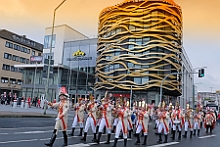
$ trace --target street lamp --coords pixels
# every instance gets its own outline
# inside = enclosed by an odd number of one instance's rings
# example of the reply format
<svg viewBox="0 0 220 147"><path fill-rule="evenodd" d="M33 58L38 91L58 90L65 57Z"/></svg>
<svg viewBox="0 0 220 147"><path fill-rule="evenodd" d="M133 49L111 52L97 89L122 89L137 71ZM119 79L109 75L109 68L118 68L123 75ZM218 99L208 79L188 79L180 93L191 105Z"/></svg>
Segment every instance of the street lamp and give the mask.
<svg viewBox="0 0 220 147"><path fill-rule="evenodd" d="M50 49L49 58L48 69L47 74L46 89L46 93L45 100L47 99L48 95L49 80L50 71L51 61L52 47L53 38L54 30L54 26L55 22L56 10L67 0L64 0L55 8L53 17L52 30L51 38L50 43ZM46 107L47 103L45 101L44 111L44 116L46 113Z"/></svg>
<svg viewBox="0 0 220 147"><path fill-rule="evenodd" d="M192 104L193 104L192 108L195 109L195 103L194 105L195 101L195 89L194 76L193 77L193 100ZM197 67L192 70L193 73L197 73L195 71L199 69L206 68L208 67L205 66L203 67Z"/></svg>

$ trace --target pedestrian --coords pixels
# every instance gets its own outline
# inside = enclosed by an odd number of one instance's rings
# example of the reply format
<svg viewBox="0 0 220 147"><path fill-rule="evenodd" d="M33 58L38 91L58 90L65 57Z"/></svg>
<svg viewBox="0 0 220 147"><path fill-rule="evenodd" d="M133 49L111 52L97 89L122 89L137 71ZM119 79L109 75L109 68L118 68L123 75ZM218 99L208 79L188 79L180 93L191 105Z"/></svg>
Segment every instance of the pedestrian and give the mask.
<svg viewBox="0 0 220 147"><path fill-rule="evenodd" d="M58 110L58 114L56 120L55 118L56 122L55 127L51 138L49 143L45 143L46 146L48 146L52 147L54 142L55 142L58 132L59 129L61 128L63 132L64 141L64 145L63 143L62 147L67 146L68 142L67 134L66 134L68 118L69 103L67 99L70 96L67 93L66 89L65 87L61 87L60 94L59 92L60 102L55 103L49 102L48 105L50 105L52 107L56 107Z"/></svg>
<svg viewBox="0 0 220 147"><path fill-rule="evenodd" d="M5 91L1 98L2 99L1 103L2 105L6 105L7 101L7 96Z"/></svg>

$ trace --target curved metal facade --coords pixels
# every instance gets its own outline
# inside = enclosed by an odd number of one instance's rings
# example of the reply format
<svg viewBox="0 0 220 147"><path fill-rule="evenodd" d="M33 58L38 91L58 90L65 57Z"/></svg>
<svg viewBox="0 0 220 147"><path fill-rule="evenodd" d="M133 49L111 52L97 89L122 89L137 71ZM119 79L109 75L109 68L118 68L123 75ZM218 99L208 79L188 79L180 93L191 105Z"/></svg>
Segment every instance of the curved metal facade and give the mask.
<svg viewBox="0 0 220 147"><path fill-rule="evenodd" d="M162 80L168 74L172 72L181 72L181 63L182 41L182 15L181 8L171 0L125 0L125 1L117 5L104 9L101 13L99 19L99 26L98 31L99 35L97 52L98 52L96 72L96 89L123 90L130 90L131 85L133 90L143 91L154 90L158 91ZM163 84L163 89L171 93L171 95L181 95L181 81L179 75L167 77Z"/></svg>

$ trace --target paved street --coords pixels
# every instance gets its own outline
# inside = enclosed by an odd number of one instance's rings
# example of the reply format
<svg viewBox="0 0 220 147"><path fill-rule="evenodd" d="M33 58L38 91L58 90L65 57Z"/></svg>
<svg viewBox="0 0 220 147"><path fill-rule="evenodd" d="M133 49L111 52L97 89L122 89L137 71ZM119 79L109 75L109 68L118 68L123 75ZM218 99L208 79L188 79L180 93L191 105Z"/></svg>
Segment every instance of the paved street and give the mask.
<svg viewBox="0 0 220 147"><path fill-rule="evenodd" d="M55 118L51 117L6 117L2 118L1 116L0 121L0 147L44 147L44 142L48 142L51 136L52 132L55 122ZM151 122L150 124L148 142L148 146L155 147L169 146L172 147L184 147L188 146L191 147L195 146L204 147L210 146L211 147L218 147L220 143L219 137L220 135L220 126L217 126L212 135L206 134L202 129L200 137L194 135L193 139L188 138L186 139L181 139L181 141L176 141L172 142L170 141L166 144L156 144L157 137L154 133L153 126ZM67 138L69 139L69 147L91 146L92 147L109 147L113 144L108 145L104 145L104 141L106 141L106 135L103 135L101 141L100 145L97 145L91 141L93 137L93 135L90 131L86 143L80 140L81 137L76 136ZM63 139L62 132L59 132L57 139L54 144L54 147L58 147L62 145ZM128 140L128 147L133 147L144 146L142 145L134 145L135 140L134 136L133 138ZM70 111L69 121L68 128L68 134L71 129L71 125L72 117L74 112ZM123 147L123 140L119 140L117 147ZM36 108L31 108L27 110L32 113L36 113ZM2 111L3 107L8 107L4 109L10 109L10 107L6 106L0 106L0 113L4 112ZM27 111L17 108L18 113L25 113L21 111ZM51 114L56 112L56 110L50 110L47 112ZM80 129L76 129L75 135L78 135ZM111 136L111 143L114 139L114 135ZM14 109L9 111L15 111ZM141 139L143 142L143 137Z"/></svg>

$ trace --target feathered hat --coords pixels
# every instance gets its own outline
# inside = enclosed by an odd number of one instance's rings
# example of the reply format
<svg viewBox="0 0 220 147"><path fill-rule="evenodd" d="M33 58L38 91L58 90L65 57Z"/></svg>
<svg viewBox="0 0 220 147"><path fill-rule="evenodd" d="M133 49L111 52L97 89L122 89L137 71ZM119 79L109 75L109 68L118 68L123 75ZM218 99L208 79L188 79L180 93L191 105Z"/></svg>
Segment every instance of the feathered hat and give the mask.
<svg viewBox="0 0 220 147"><path fill-rule="evenodd" d="M90 92L89 96L89 100L94 100L94 98Z"/></svg>
<svg viewBox="0 0 220 147"><path fill-rule="evenodd" d="M176 103L175 108L177 108L178 107L179 109L179 104L177 100Z"/></svg>
<svg viewBox="0 0 220 147"><path fill-rule="evenodd" d="M163 100L162 104L162 108L166 108L166 104Z"/></svg>
<svg viewBox="0 0 220 147"><path fill-rule="evenodd" d="M66 87L61 87L59 92L59 96L64 95L67 99L69 96L67 92Z"/></svg>
<svg viewBox="0 0 220 147"><path fill-rule="evenodd" d="M142 100L141 105L144 109L145 106L145 102L146 101Z"/></svg>
<svg viewBox="0 0 220 147"><path fill-rule="evenodd" d="M186 107L186 109L190 109L190 106L187 102Z"/></svg>

